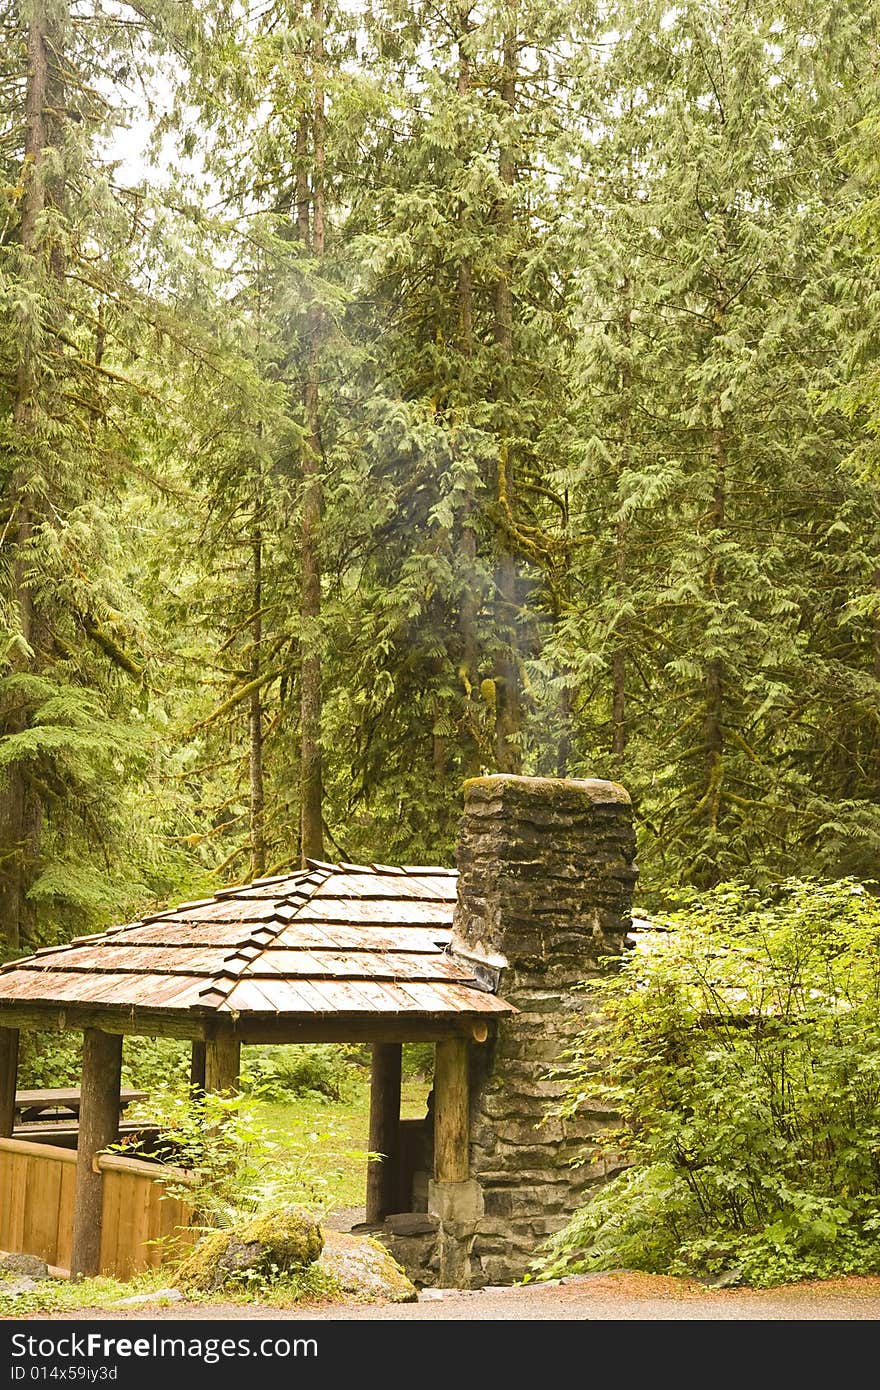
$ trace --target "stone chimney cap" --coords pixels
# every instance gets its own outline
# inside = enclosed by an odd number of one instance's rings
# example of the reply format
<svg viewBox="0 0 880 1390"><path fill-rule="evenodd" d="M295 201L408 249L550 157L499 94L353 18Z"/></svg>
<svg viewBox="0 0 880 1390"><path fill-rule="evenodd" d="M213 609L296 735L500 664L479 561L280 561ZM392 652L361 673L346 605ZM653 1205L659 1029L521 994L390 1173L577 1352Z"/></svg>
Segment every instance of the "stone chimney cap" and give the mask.
<svg viewBox="0 0 880 1390"><path fill-rule="evenodd" d="M495 773L467 780L464 785L465 799L493 800L506 793L525 799L534 798L549 803L587 798L595 804L611 804L630 805L630 796L624 787L616 782L598 779L565 779L523 776L505 773Z"/></svg>

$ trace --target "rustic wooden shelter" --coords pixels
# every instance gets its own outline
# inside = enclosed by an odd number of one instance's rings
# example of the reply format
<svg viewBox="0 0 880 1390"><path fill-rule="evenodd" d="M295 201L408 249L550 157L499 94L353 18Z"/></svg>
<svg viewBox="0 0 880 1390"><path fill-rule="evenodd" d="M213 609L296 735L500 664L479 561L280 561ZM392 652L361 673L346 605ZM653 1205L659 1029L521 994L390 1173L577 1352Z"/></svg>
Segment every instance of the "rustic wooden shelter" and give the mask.
<svg viewBox="0 0 880 1390"><path fill-rule="evenodd" d="M84 1041L71 1269L77 1276L97 1273L101 1239L102 1177L96 1156L118 1137L123 1034L184 1038L192 1042L192 1083L218 1093L237 1087L242 1044L365 1040L373 1045L370 1148L390 1161L368 1164L367 1220L379 1221L389 1212L391 1163L399 1132L401 1045L406 1041L436 1042L434 1098L434 1178L441 1183L461 1183L469 1179L468 1044L485 1042L495 1021L517 1011L498 997L474 964L450 952L457 874L441 867L310 863L305 870L258 881L12 962L0 970L0 1137L13 1134L19 1029L82 1030Z"/></svg>

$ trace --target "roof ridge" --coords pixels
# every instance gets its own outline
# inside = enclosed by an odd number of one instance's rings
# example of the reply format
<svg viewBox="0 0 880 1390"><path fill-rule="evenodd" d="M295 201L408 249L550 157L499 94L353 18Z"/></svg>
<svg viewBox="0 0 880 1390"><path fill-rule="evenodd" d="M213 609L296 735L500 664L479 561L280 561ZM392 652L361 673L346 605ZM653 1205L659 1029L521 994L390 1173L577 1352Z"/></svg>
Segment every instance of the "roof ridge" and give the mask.
<svg viewBox="0 0 880 1390"><path fill-rule="evenodd" d="M276 939L298 915L301 910L312 898L317 890L330 876L330 871L312 870L302 876L302 886L310 885L310 891L303 893L299 888L274 900L274 917L247 924L247 936L224 956L221 970L216 973L206 988L199 991L199 999L206 1004L212 995L209 1006L218 1010L226 1001L239 980L246 977L251 968L273 944ZM279 908L292 907L290 915L281 915ZM269 939L261 941L256 939L259 934ZM219 981L229 981L224 987Z"/></svg>
<svg viewBox="0 0 880 1390"><path fill-rule="evenodd" d="M404 873L408 875L419 876L427 876L431 875L453 877L458 877L458 869L437 865L404 865L400 867Z"/></svg>
<svg viewBox="0 0 880 1390"><path fill-rule="evenodd" d="M309 858L305 861L309 867L332 872L371 874L376 875L411 875L415 876L432 875L457 877L458 872L457 868L438 865L407 865L403 864L393 865L376 862L361 864L345 861L331 863Z"/></svg>
<svg viewBox="0 0 880 1390"><path fill-rule="evenodd" d="M0 964L0 974L18 968L27 968L32 961L64 953L76 948L168 920L190 908L207 906L213 903L234 900L248 888L257 883L287 882L295 878L310 886L310 891L304 895L296 889L273 900L276 909L279 904L289 904L291 899L300 898L297 911L309 901L318 887L330 876L329 871L320 872L316 879L314 869L305 869L269 878L257 879L234 888L218 890L213 896L181 903L158 912L147 914L133 922L112 925L99 932L73 938L69 941L39 948L22 957ZM255 943L253 937L256 930L268 927L273 918L256 923L241 923L244 933L241 939L223 959L224 971L229 960L235 958L238 952ZM272 934L273 940L296 914L280 921ZM261 944L260 953L267 948L270 942Z"/></svg>
<svg viewBox="0 0 880 1390"><path fill-rule="evenodd" d="M181 903L158 912L148 914L134 922L110 927L92 937L84 938L74 938L68 945L80 944L100 937L136 929L140 927L167 920L188 909L236 899L256 884L282 883L296 877L306 877L307 870L293 870L288 874L262 879L256 879L247 883L220 889L213 896Z"/></svg>
<svg viewBox="0 0 880 1390"><path fill-rule="evenodd" d="M184 902L154 913L150 913L133 923L112 927L97 935L104 935L110 932L130 930L164 920L186 910L238 898L255 886L286 882L295 878L306 878L309 870L293 869L283 874L257 878L244 883L221 888L210 897Z"/></svg>
<svg viewBox="0 0 880 1390"><path fill-rule="evenodd" d="M310 870L299 868L282 875L255 879L247 883L235 885L219 890L215 896L216 900L226 901L246 898L249 890L257 886L264 886L276 883L288 882L293 879L304 879L308 874Z"/></svg>

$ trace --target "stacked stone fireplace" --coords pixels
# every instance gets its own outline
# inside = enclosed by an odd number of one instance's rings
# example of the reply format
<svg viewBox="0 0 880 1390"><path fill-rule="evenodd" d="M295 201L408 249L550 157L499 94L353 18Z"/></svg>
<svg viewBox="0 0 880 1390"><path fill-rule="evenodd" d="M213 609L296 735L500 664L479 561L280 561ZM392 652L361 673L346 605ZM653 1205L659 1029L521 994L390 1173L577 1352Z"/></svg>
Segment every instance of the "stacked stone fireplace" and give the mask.
<svg viewBox="0 0 880 1390"><path fill-rule="evenodd" d="M524 1276L544 1239L563 1226L592 1186L608 1177L607 1160L582 1162L593 1141L614 1119L601 1105L585 1105L574 1118L548 1117L565 1086L552 1073L576 1038L591 1026L597 1005L589 986L624 949L637 870L630 801L623 787L608 781L562 780L495 775L467 782L458 849L459 885L451 951L469 962L483 983L517 1008L518 1014L499 1023L495 1037L470 1051L470 1177L465 1183L427 1183L427 1213L390 1218L381 1237L421 1282L472 1287L511 1282Z"/></svg>

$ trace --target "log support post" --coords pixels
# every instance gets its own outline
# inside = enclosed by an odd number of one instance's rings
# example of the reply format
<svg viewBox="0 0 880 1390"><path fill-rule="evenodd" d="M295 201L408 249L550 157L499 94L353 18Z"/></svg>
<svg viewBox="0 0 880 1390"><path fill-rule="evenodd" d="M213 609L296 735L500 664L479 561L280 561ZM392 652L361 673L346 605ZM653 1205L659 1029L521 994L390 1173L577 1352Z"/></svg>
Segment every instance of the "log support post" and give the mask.
<svg viewBox="0 0 880 1390"><path fill-rule="evenodd" d="M191 1091L198 1095L204 1094L206 1087L206 1041L197 1039L192 1042L191 1050L190 1083Z"/></svg>
<svg viewBox="0 0 880 1390"><path fill-rule="evenodd" d="M367 1162L366 1223L379 1225L394 1208L395 1164L399 1142L401 1081L402 1069L402 1045L398 1043L373 1043L372 1048L369 1145L370 1152L384 1155L381 1159Z"/></svg>
<svg viewBox="0 0 880 1390"><path fill-rule="evenodd" d="M435 1179L439 1182L463 1182L469 1177L469 1120L468 1045L465 1039L456 1038L436 1043L435 1055L434 1102L435 1144Z"/></svg>
<svg viewBox="0 0 880 1390"><path fill-rule="evenodd" d="M19 1039L19 1030L0 1026L0 1137L12 1137L14 1129L15 1109L15 1099L17 1083Z"/></svg>
<svg viewBox="0 0 880 1390"><path fill-rule="evenodd" d="M239 1087L241 1042L237 1039L223 1037L208 1040L205 1045L205 1057L204 1090L209 1093L230 1095L238 1093Z"/></svg>
<svg viewBox="0 0 880 1390"><path fill-rule="evenodd" d="M428 1210L440 1219L440 1260L439 1281L442 1287L468 1287L471 1280L470 1255L478 1222L483 1214L482 1188L470 1175L469 1138L469 1044L463 1037L438 1042L435 1052L434 1095L434 1179L429 1186Z"/></svg>
<svg viewBox="0 0 880 1390"><path fill-rule="evenodd" d="M75 1278L90 1277L100 1273L103 1177L97 1169L96 1158L109 1144L116 1142L119 1133L122 1038L121 1034L108 1034L96 1029L86 1029L84 1035L72 1252L71 1275Z"/></svg>

